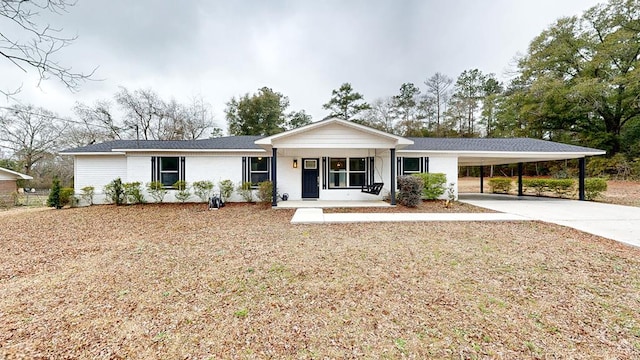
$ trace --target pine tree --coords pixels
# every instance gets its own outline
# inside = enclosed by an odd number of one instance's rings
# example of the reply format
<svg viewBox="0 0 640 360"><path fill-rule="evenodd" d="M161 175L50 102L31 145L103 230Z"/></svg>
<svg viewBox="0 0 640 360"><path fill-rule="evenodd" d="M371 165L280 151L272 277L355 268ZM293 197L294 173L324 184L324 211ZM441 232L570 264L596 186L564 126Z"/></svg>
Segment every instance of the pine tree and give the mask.
<svg viewBox="0 0 640 360"><path fill-rule="evenodd" d="M61 209L62 207L60 199L60 196L61 188L59 179L56 177L53 178L52 187L49 196L47 200L47 205L51 207L55 207L57 209Z"/></svg>

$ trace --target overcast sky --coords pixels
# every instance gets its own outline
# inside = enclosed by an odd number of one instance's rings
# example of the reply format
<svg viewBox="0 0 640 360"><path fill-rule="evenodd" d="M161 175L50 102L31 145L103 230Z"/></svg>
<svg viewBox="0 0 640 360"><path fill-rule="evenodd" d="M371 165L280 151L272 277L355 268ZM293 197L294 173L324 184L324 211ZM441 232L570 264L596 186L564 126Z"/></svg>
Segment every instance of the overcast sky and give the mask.
<svg viewBox="0 0 640 360"><path fill-rule="evenodd" d="M317 121L328 114L321 106L330 98L332 90L347 81L369 101L396 93L403 82L413 82L424 90L424 80L438 71L455 78L464 70L477 68L486 73L494 73L502 80L508 80L514 57L525 52L530 41L559 17L577 15L597 4L597 0L499 0L395 1L367 0L305 1L301 0L238 1L79 0L69 13L45 18L53 25L64 28L64 33L79 38L59 55L60 62L78 71L89 71L97 66L96 81L85 83L79 93L71 93L53 78L37 88L35 74L28 74L0 59L1 86L5 89L23 84L23 90L18 98L22 103L45 107L63 116L72 116L71 108L76 101L91 103L100 99L111 99L120 85L130 89L151 88L164 98L185 101L200 95L213 106L218 125L226 129L223 109L230 98L267 86L290 97L290 110L306 110ZM9 104L2 98L0 107Z"/></svg>

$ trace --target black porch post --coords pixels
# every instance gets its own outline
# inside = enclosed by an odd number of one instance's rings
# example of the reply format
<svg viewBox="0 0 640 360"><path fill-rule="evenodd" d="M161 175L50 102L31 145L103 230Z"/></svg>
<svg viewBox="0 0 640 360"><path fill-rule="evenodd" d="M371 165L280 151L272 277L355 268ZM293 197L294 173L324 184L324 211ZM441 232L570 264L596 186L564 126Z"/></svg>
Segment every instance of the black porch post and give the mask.
<svg viewBox="0 0 640 360"><path fill-rule="evenodd" d="M584 157L579 159L579 177L578 188L579 200L585 201L585 184L586 162L586 158Z"/></svg>
<svg viewBox="0 0 640 360"><path fill-rule="evenodd" d="M391 205L396 205L396 194L395 192L396 188L395 179L396 173L395 175L396 170L395 165L396 167L396 158L395 149L390 149L390 159L391 163L390 168L391 176L390 187Z"/></svg>
<svg viewBox="0 0 640 360"><path fill-rule="evenodd" d="M523 163L521 162L519 163L518 164L518 196L522 196L523 194L522 173L523 175Z"/></svg>
<svg viewBox="0 0 640 360"><path fill-rule="evenodd" d="M480 166L480 193L483 193L484 177L484 168L481 164Z"/></svg>
<svg viewBox="0 0 640 360"><path fill-rule="evenodd" d="M277 148L272 148L271 170L272 178L272 206L275 207L277 206Z"/></svg>

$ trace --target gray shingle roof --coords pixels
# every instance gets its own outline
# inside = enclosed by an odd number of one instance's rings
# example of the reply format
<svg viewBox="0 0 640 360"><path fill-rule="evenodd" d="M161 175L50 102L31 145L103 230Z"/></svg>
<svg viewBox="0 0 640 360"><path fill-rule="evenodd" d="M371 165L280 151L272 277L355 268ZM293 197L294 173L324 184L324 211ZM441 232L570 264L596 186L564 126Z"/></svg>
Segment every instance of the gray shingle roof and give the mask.
<svg viewBox="0 0 640 360"><path fill-rule="evenodd" d="M151 150L158 149L192 150L209 149L218 149L231 150L236 149L240 150L255 149L261 149L254 142L263 136L229 136L220 138L193 140L117 140L94 144L62 151L61 153L76 153L109 152L119 149L147 149Z"/></svg>
<svg viewBox="0 0 640 360"><path fill-rule="evenodd" d="M408 138L414 141L414 144L408 146L402 150L457 151L474 151L521 152L581 152L579 153L599 152L599 150L590 148L566 144L543 140L527 138Z"/></svg>
<svg viewBox="0 0 640 360"><path fill-rule="evenodd" d="M600 150L584 147L528 138L408 138L415 143L401 150L448 151L474 151L483 152L487 151L510 152L565 152L596 153ZM211 139L193 140L118 140L105 142L62 151L61 153L81 153L108 152L119 149L146 149L153 150L157 149L170 150L217 150L245 150L262 149L253 142L263 137L259 136L229 136Z"/></svg>

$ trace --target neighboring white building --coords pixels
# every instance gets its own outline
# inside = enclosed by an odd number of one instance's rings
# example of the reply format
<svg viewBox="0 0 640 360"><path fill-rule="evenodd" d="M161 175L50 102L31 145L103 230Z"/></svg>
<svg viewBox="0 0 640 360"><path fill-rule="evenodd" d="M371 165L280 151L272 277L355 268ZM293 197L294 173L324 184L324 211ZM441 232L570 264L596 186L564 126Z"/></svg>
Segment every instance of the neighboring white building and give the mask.
<svg viewBox="0 0 640 360"><path fill-rule="evenodd" d="M169 186L181 179L189 183L202 180L219 181L228 179L237 184L248 180L255 184L268 179L275 183L279 194L287 193L290 200L312 199L327 200L372 200L387 197L395 204L396 176L420 172L443 173L447 175L447 183L453 183L457 194L458 166L489 165L579 158L604 154L604 151L534 139L428 138L406 138L384 132L351 122L333 118L267 137L251 136L238 136L186 141L134 140L118 140L62 151L62 155L74 156L74 183L76 194L85 186L94 186L98 203L104 200L102 188L117 177L124 182L139 182L143 184L157 180ZM382 182L382 191L378 195L362 192L362 187ZM231 201L243 201L235 193ZM168 201L176 200L170 194Z"/></svg>

